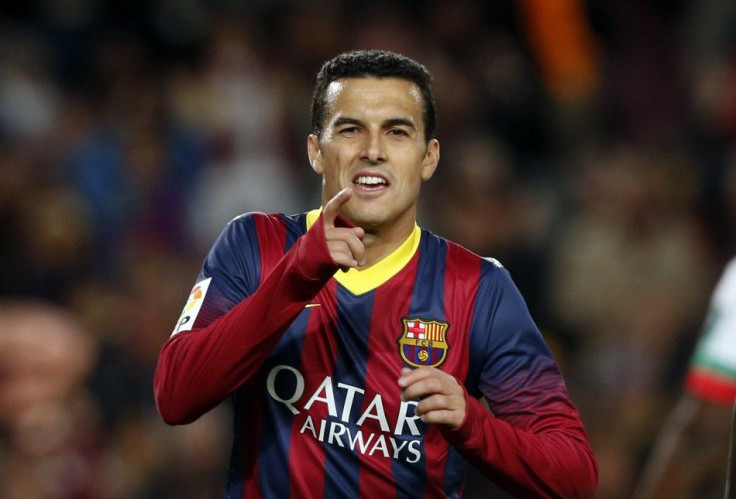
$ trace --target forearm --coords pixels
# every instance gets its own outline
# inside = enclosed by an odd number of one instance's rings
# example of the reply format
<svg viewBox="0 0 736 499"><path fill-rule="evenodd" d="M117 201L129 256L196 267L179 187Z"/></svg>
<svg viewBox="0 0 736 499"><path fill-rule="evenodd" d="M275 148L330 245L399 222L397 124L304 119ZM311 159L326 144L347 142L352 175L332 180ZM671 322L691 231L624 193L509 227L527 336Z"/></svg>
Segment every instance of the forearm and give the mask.
<svg viewBox="0 0 736 499"><path fill-rule="evenodd" d="M535 431L521 430L494 416L476 398L466 395L467 415L463 424L456 430L442 430L446 437L476 469L507 491L522 497L552 497L578 498L594 497L597 485L597 469L595 459L586 439L583 428L575 416L551 415L542 429Z"/></svg>
<svg viewBox="0 0 736 499"><path fill-rule="evenodd" d="M279 341L283 333L309 300L315 296L337 269L326 248L321 223L317 223L277 264L253 294L234 307L226 314L203 328L177 334L168 340L161 350L154 378L154 391L158 410L165 421L171 425L191 422L229 396L241 385L254 377Z"/></svg>

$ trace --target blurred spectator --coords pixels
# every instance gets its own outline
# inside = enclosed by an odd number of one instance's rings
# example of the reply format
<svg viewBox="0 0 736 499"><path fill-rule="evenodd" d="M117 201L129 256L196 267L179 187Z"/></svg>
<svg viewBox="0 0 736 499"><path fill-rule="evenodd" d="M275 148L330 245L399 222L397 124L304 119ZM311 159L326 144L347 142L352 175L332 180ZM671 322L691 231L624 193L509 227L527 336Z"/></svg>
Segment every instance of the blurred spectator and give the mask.
<svg viewBox="0 0 736 499"><path fill-rule="evenodd" d="M0 496L10 499L35 497L44 498L99 497L97 476L101 473L101 437L96 405L84 383L95 361L96 345L72 314L60 307L39 301L3 301L0 305L0 439Z"/></svg>
<svg viewBox="0 0 736 499"><path fill-rule="evenodd" d="M0 125L0 131L16 140L33 140L43 139L51 130L57 117L60 95L60 90L53 80L51 72L49 47L45 46L43 40L20 30L4 30L1 35L3 39L0 45Z"/></svg>
<svg viewBox="0 0 736 499"><path fill-rule="evenodd" d="M246 18L236 16L232 18L222 18L218 30L214 32L205 49L200 73L179 78L175 81L177 92L173 107L185 121L198 129L209 142L210 153L201 179L191 176L185 181L193 190L193 199L189 210L177 214L189 222L193 239L200 248L208 248L217 236L224 225L237 214L255 209L274 211L285 208L289 212L296 212L302 204L297 179L292 173L280 144L280 131L285 95L280 87L281 75L272 66L268 66L256 48L250 23Z"/></svg>
<svg viewBox="0 0 736 499"><path fill-rule="evenodd" d="M152 70L153 61L141 41L126 33L114 33L103 44L95 67L102 82L102 113L69 152L67 168L73 185L90 207L93 218L97 256L109 257L98 262L109 268L118 248L131 238L158 241L176 251L188 243L186 212L203 163L202 145L196 136L172 119L167 107L164 82L159 80L158 71Z"/></svg>
<svg viewBox="0 0 736 499"><path fill-rule="evenodd" d="M736 4L719 0L542 2L535 0L372 2L358 6L329 0L268 2L262 1L75 2L8 2L0 10L0 297L40 298L77 312L98 358L87 381L90 419L106 449L93 491L119 497L192 497L196 488L217 496L224 482L177 445L176 433L150 417L150 373L155 348L170 331L183 303L168 290L187 288L182 282L226 221L244 211L272 206L300 211L318 203L303 148L310 118L302 103L309 98L317 63L348 48L386 48L421 57L438 77L434 87L440 104L438 128L443 147L440 169L420 213L422 223L506 264L557 353L599 457L603 497L626 497L675 399L716 272L736 249ZM227 445L214 430L221 424L187 429L213 435L202 447ZM200 487L170 471L177 468L199 479ZM607 137L623 137L624 147Z"/></svg>
<svg viewBox="0 0 736 499"><path fill-rule="evenodd" d="M702 334L691 360L685 381L684 391L660 432L655 446L636 489L636 497L640 499L677 497L690 498L723 497L725 488L729 441L727 437L731 431L733 410L736 399L736 257L726 267L712 295L710 308L702 329Z"/></svg>
<svg viewBox="0 0 736 499"><path fill-rule="evenodd" d="M443 161L436 175L437 181L425 187L431 190L431 195L426 197L422 215L427 225L479 254L496 258L510 271L515 281L525 292L525 298L540 319L544 316L541 280L542 269L541 248L548 240L554 219L556 199L548 183L535 183L527 178L519 178L517 165L518 159L506 144L489 133L470 133L443 148Z"/></svg>
<svg viewBox="0 0 736 499"><path fill-rule="evenodd" d="M694 194L687 164L677 157L629 144L594 149L571 174L578 204L561 225L551 252L547 295L558 326L572 335L577 343L574 363L570 377L571 390L590 419L590 430L601 464L600 497L617 497L636 470L638 454L649 446L651 432L659 426L663 405L669 402L662 390L671 384L670 369L702 314L714 274L713 265L709 264L708 247L690 211Z"/></svg>

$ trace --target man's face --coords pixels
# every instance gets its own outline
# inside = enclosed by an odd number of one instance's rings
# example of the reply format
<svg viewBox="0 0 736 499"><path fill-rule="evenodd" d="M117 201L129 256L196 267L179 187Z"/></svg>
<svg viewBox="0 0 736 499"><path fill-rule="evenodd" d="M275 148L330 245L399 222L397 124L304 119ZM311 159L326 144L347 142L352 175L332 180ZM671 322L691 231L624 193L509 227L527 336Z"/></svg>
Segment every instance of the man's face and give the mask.
<svg viewBox="0 0 736 499"><path fill-rule="evenodd" d="M414 83L403 79L347 78L333 82L327 89L328 111L321 138L311 134L308 141L308 152L314 170L323 176L323 205L344 187L352 187L353 195L341 211L343 215L369 232L376 232L389 227L404 232L413 228L416 214L416 204L422 181L431 178L439 159L439 144L436 140L426 141L422 116L423 102L420 90Z"/></svg>

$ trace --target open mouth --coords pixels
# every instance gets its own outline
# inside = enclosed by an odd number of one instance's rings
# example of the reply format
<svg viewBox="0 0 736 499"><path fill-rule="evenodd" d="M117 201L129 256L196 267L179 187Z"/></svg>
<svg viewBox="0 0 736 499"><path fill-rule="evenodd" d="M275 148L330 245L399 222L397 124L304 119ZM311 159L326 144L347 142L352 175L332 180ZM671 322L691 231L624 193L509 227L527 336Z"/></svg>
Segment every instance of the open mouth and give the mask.
<svg viewBox="0 0 736 499"><path fill-rule="evenodd" d="M390 186L386 178L376 175L358 175L352 182L362 189L369 190L376 190Z"/></svg>

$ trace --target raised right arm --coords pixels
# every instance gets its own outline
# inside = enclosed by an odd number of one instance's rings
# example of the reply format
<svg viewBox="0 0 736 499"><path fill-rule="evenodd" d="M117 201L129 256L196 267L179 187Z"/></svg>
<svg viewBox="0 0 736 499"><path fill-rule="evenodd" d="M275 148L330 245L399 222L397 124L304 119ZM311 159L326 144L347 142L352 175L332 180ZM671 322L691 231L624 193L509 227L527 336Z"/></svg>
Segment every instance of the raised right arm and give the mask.
<svg viewBox="0 0 736 499"><path fill-rule="evenodd" d="M164 345L159 355L154 378L154 395L159 412L167 424L185 424L193 421L221 402L257 373L293 320L340 267L355 266L362 258L361 228L335 227L337 212L351 195L342 191L326 205L322 215L307 233L299 239L268 274L255 291L222 316L201 328L175 333Z"/></svg>

